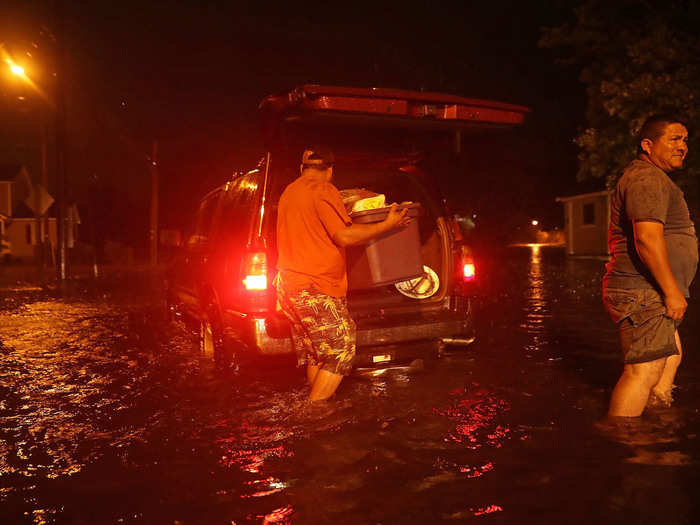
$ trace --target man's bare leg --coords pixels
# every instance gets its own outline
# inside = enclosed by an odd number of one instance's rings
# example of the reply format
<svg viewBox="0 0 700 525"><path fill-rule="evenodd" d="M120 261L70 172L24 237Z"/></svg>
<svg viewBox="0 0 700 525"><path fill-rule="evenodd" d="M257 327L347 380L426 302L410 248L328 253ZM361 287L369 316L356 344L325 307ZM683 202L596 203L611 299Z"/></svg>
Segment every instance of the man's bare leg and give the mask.
<svg viewBox="0 0 700 525"><path fill-rule="evenodd" d="M650 362L625 365L623 372L612 393L608 415L620 417L637 417L641 415L647 403L652 387L658 383L663 371L667 357Z"/></svg>
<svg viewBox="0 0 700 525"><path fill-rule="evenodd" d="M327 399L332 396L342 380L344 376L340 374L337 374L321 369L316 374L309 397L309 401L318 401Z"/></svg>
<svg viewBox="0 0 700 525"><path fill-rule="evenodd" d="M670 405L672 398L672 389L674 385L675 376L682 359L682 347L678 332L676 330L675 335L675 341L679 354L670 356L666 359L662 375L658 382L652 389L652 393L664 403Z"/></svg>
<svg viewBox="0 0 700 525"><path fill-rule="evenodd" d="M307 375L307 379L310 385L313 385L319 369L318 365L307 365L307 370L306 368Z"/></svg>

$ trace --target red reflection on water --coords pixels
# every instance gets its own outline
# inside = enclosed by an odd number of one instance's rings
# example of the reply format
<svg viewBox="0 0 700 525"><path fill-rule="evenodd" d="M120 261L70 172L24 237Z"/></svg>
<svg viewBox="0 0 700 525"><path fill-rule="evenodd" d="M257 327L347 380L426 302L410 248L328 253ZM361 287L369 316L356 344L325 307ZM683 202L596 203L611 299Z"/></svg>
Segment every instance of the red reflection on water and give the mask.
<svg viewBox="0 0 700 525"><path fill-rule="evenodd" d="M460 472L467 473L467 478L474 478L483 476L485 473L493 470L494 466L492 462L488 462L480 467L460 467Z"/></svg>
<svg viewBox="0 0 700 525"><path fill-rule="evenodd" d="M287 487L285 483L274 477L267 477L269 478L248 481L244 484L249 485L253 485L265 484L268 486L268 490L260 490L251 494L243 494L239 496L244 499L248 498L261 497L280 492Z"/></svg>
<svg viewBox="0 0 700 525"><path fill-rule="evenodd" d="M450 392L454 396L459 396L463 399L453 400L454 405L442 410L436 410L439 415L445 416L456 421L454 429L445 440L464 444L471 449L477 449L484 445L499 447L508 438L511 431L508 427L500 424L494 426L495 419L511 408L509 403L483 388L475 390L461 388ZM478 386L476 383L471 386Z"/></svg>
<svg viewBox="0 0 700 525"><path fill-rule="evenodd" d="M276 509L267 515L263 516L263 520L262 525L291 525L292 522L291 517L295 513L294 508L290 505L286 505L286 506Z"/></svg>
<svg viewBox="0 0 700 525"><path fill-rule="evenodd" d="M497 505L489 505L489 506L476 509L469 509L475 514L473 515L478 516L491 513L503 511L503 508Z"/></svg>
<svg viewBox="0 0 700 525"><path fill-rule="evenodd" d="M272 489L270 490L264 491L260 491L250 494L243 494L239 496L243 499L259 497L262 497L277 493L281 491L283 489Z"/></svg>
<svg viewBox="0 0 700 525"><path fill-rule="evenodd" d="M506 427L498 426L497 426L495 430L490 434L488 436L489 439L493 441L502 440L502 438L505 438L510 431L510 429Z"/></svg>
<svg viewBox="0 0 700 525"><path fill-rule="evenodd" d="M285 450L284 446L280 445L279 446L259 449L240 449L238 450L233 447L220 457L219 463L225 467L229 468L238 464L244 470L251 473L259 473L261 468L267 459L271 457L285 458L293 456L293 452Z"/></svg>

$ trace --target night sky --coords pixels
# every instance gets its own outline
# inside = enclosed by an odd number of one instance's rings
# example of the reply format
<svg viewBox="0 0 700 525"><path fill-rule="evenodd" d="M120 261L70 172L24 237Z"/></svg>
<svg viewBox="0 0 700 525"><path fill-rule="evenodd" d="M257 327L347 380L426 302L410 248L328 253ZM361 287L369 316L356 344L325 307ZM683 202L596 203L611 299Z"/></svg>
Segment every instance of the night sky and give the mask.
<svg viewBox="0 0 700 525"><path fill-rule="evenodd" d="M576 149L570 141L583 122L584 92L575 69L556 64L553 52L537 47L542 27L558 25L572 17L576 1L525 2L496 0L489 2L332 3L288 2L284 8L261 2L64 2L66 59L65 70L69 155L70 195L81 204L100 188L110 195L103 209L130 210L135 218L145 216L148 205L147 156L154 138L158 140L162 182L161 226L183 227L198 197L224 181L233 171L251 168L264 153L256 121L256 106L264 96L306 83L429 90L527 105L534 110L515 140L496 145L484 154L493 156L494 184L499 186L499 158L521 163L516 176L505 177L507 187L518 200L524 216L538 217L551 226L562 223L562 212L553 197L575 192ZM2 10L0 40L13 55L24 60L29 75L50 86L51 78L45 73L55 70L54 42L42 26L54 31L49 2L19 2ZM18 162L30 166L38 179L37 131L43 103L3 74L0 78L1 105L0 164ZM139 218L121 227L139 231ZM487 188L492 181L481 180L475 188ZM478 165L491 165L489 158L481 158ZM22 55L26 48L33 52L31 58Z"/></svg>

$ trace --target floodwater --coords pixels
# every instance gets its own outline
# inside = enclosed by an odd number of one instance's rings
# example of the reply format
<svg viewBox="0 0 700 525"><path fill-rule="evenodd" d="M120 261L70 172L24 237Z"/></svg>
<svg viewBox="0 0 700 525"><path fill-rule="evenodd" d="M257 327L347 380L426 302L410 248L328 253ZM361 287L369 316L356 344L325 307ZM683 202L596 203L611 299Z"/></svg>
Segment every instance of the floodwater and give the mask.
<svg viewBox="0 0 700 525"><path fill-rule="evenodd" d="M272 524L577 523L698 523L700 482L700 370L696 324L700 304L692 302L681 332L687 355L679 373L675 405L618 428L597 425L620 370L616 334L601 305L599 286L604 263L596 260L567 260L560 248L516 247L480 260L479 342L421 366L360 371L343 382L335 399L326 406L308 408L303 373L280 363L238 375L223 375L199 354L192 338L179 324L164 324L158 280L143 274L124 274L96 282L78 281L62 292L23 285L4 286L0 292L0 524Z"/></svg>

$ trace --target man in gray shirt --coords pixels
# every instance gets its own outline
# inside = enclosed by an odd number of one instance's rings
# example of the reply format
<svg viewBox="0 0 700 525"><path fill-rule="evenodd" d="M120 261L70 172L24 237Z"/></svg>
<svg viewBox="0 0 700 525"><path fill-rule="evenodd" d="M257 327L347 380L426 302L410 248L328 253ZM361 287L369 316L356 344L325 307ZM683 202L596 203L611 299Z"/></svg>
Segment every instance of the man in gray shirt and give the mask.
<svg viewBox="0 0 700 525"><path fill-rule="evenodd" d="M639 417L647 405L669 406L672 400L671 393L676 372L681 360L681 344L677 329L686 311L689 286L695 275L698 262L698 245L694 227L682 190L669 178L668 173L682 168L687 151L688 132L685 125L675 117L659 115L648 118L639 133L639 155L625 169L616 187L611 204L611 220L608 239L611 256L603 282L603 297L606 308L619 327L624 361L624 370L613 391L609 409L610 416Z"/></svg>

